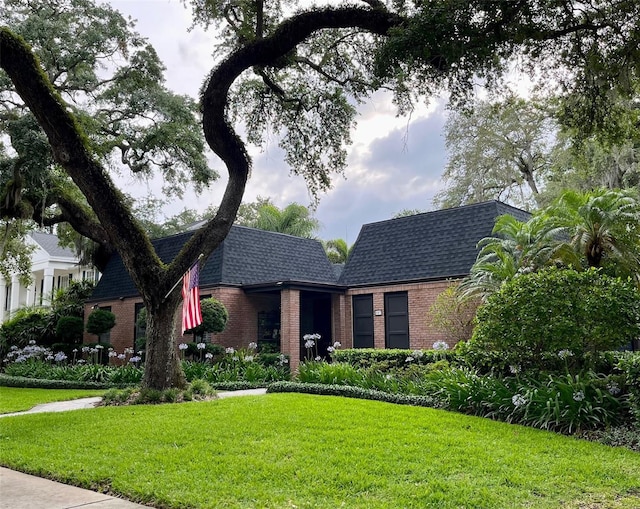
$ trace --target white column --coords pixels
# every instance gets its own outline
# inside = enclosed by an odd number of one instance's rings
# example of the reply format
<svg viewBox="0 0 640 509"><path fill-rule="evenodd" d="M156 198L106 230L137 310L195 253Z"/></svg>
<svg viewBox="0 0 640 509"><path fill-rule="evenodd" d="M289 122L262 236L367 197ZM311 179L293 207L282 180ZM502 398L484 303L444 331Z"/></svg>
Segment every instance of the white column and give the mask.
<svg viewBox="0 0 640 509"><path fill-rule="evenodd" d="M18 276L14 275L12 278L11 291L10 298L9 313L14 313L21 305L20 298L20 294L21 286L19 281Z"/></svg>
<svg viewBox="0 0 640 509"><path fill-rule="evenodd" d="M46 306L50 305L53 292L54 284L54 268L44 268L44 282L42 298L42 305Z"/></svg>
<svg viewBox="0 0 640 509"><path fill-rule="evenodd" d="M6 304L7 304L6 299L6 293L7 285L3 277L0 275L0 324L8 319L8 314L5 310Z"/></svg>

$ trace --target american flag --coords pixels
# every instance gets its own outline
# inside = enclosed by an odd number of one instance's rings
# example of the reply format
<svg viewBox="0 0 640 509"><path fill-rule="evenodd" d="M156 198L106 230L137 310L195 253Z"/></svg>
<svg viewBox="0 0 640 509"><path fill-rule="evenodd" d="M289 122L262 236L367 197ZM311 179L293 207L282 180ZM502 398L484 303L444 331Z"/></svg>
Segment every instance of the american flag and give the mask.
<svg viewBox="0 0 640 509"><path fill-rule="evenodd" d="M183 277L182 298L183 296L182 325L182 334L184 335L185 331L194 328L202 323L202 316L200 303L199 286L199 273L198 260L187 272Z"/></svg>

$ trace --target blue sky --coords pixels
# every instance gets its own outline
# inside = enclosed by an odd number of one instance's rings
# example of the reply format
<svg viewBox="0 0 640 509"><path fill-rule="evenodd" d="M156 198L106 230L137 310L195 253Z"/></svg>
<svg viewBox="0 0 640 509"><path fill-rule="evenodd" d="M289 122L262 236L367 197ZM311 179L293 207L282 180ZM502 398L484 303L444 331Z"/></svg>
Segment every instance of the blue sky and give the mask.
<svg viewBox="0 0 640 509"><path fill-rule="evenodd" d="M358 126L352 134L353 144L349 149L348 164L344 177L336 176L331 190L321 196L315 215L322 224L318 237L323 239L344 238L350 244L354 242L362 224L387 219L403 209L432 209L432 197L443 186L440 177L446 164L443 130L446 115L443 101L434 101L430 106L420 105L410 118L397 117L389 94L381 92L375 94L371 101L359 108ZM107 0L111 5L124 14L137 20L137 31L149 39L166 66L167 85L174 91L196 97L200 86L213 65L213 37L197 28L190 31L190 12L177 0ZM282 152L275 143L262 150L252 149L253 171L245 195L245 202L254 201L258 196L271 197L275 204L282 207L293 201L306 205L311 202L303 178L292 176L284 161ZM171 204L164 212L172 216L186 207L202 209L219 202L224 186L223 178L210 191L200 196L188 194L183 201ZM129 179L119 179L133 195L142 196L159 188L159 183L139 184L132 190ZM212 164L223 176L226 172L220 161L212 157Z"/></svg>

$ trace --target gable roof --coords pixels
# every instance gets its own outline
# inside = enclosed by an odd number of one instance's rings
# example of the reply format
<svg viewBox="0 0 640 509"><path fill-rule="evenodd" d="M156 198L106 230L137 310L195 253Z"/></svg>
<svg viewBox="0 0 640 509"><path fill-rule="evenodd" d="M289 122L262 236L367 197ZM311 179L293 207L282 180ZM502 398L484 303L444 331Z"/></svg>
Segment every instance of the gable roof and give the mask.
<svg viewBox="0 0 640 509"><path fill-rule="evenodd" d="M200 286L204 288L221 285L239 286L286 282L336 285L337 278L320 242L314 239L310 239L234 225L225 239L202 266L200 273ZM91 301L137 296L138 292L126 270L119 255L114 255L109 261L92 295ZM151 241L158 255L163 262L170 262L194 232L191 231Z"/></svg>
<svg viewBox="0 0 640 509"><path fill-rule="evenodd" d="M55 235L41 232L34 232L29 233L32 238L50 257L75 259L76 257L74 253L71 249L59 246L59 238Z"/></svg>
<svg viewBox="0 0 640 509"><path fill-rule="evenodd" d="M520 220L527 221L530 217L529 213L498 201L490 201L481 203L423 213L364 225L361 230L345 267L339 279L339 283L346 286L366 286L414 281L453 278L468 275L478 253L477 244L480 239L491 236L496 217L508 213Z"/></svg>

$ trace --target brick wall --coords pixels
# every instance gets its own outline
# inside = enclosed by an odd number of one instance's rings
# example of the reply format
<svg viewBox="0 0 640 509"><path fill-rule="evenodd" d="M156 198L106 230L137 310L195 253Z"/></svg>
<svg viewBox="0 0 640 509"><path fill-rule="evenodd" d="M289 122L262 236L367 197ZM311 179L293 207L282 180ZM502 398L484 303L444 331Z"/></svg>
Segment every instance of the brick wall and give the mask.
<svg viewBox="0 0 640 509"><path fill-rule="evenodd" d="M417 283L353 289L349 290L345 297L346 301L344 327L344 334L350 339L345 339L344 346L351 345L353 333L352 308L351 304L353 295L373 294L374 324L374 348L385 348L385 316L384 297L385 293L400 292L407 292L408 299L409 333L410 348L423 349L430 349L437 340L446 341L452 348L454 341L444 332L437 330L429 320L429 310L439 294L448 288L453 282L447 281ZM375 316L376 310L381 311L381 315Z"/></svg>
<svg viewBox="0 0 640 509"><path fill-rule="evenodd" d="M278 309L279 301L277 295L246 295L243 290L236 288L201 289L201 295L210 295L224 304L229 314L229 318L225 330L221 333L213 335L212 341L223 346L236 348L247 347L249 343L257 341L258 335L258 312ZM116 315L116 324L110 333L110 343L115 350L120 353L126 348L134 347L135 317L135 305L142 302L140 298L103 302L98 305L102 308L110 307L112 312ZM180 319L176 318L176 329L177 343L194 341L192 335L180 336ZM84 332L83 343L97 342L96 336ZM88 304L85 308L85 316L88 317L93 308Z"/></svg>
<svg viewBox="0 0 640 509"><path fill-rule="evenodd" d="M135 304L142 299L125 299L99 303L99 307L103 309L108 307L116 317L116 323L110 332L109 342L118 353L122 353L125 348L134 348L135 312ZM85 331L83 337L83 343L93 343L97 342L97 337ZM93 305L85 305L85 327L86 325L86 320L93 309Z"/></svg>
<svg viewBox="0 0 640 509"><path fill-rule="evenodd" d="M300 358L300 291L292 289L283 289L281 292L281 352L290 356L290 368L292 372L298 369Z"/></svg>

